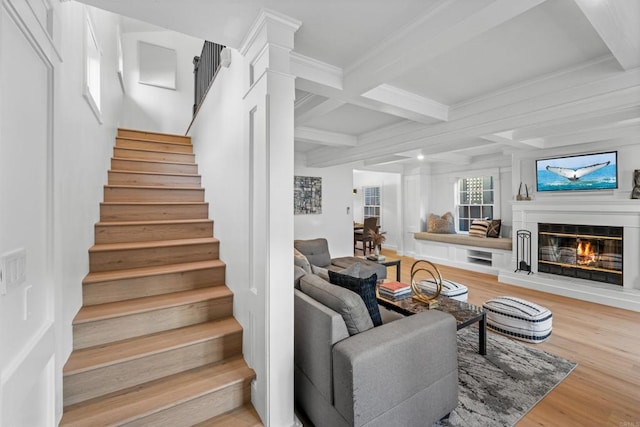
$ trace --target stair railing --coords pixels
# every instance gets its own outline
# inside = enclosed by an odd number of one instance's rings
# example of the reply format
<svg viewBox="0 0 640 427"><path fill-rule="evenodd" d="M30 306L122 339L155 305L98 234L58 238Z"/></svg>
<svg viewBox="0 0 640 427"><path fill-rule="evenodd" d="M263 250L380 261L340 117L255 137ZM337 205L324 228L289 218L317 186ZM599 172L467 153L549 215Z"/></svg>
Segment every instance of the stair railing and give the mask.
<svg viewBox="0 0 640 427"><path fill-rule="evenodd" d="M221 53L225 46L213 42L205 41L202 50L201 55L194 57L193 61L194 67L194 96L193 115L195 115L200 104L204 98L220 67L221 63Z"/></svg>

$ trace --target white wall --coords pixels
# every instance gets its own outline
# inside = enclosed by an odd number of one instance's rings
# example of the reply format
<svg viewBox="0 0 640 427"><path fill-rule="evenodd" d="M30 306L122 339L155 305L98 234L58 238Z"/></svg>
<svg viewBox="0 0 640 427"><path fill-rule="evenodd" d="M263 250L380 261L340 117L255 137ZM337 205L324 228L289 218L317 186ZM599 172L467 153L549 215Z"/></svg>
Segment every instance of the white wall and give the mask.
<svg viewBox="0 0 640 427"><path fill-rule="evenodd" d="M2 43L0 50L2 105L0 112L2 135L0 142L0 191L3 202L0 206L0 254L20 248L26 249L26 281L0 297L0 424L9 426L34 425L56 425L62 411L62 368L71 350L71 322L81 304L81 281L88 271L88 249L93 243L93 225L98 219L98 212L123 95L116 78L115 29L119 18L112 14L89 8L102 53L101 61L102 125L82 96L84 70L83 51L85 7L75 2L52 2L54 21L53 45L45 34L39 18L46 24L46 13L35 14L25 0L10 0L14 9L0 8Z"/></svg>
<svg viewBox="0 0 640 427"><path fill-rule="evenodd" d="M363 222L364 218L363 206L364 204L364 194L363 187L372 186L376 186L381 187L381 231L386 232L383 247L394 250L401 250L402 224L402 175L397 173L378 172L355 170L353 173L353 187L357 189L358 193L352 196L353 202L353 220L359 222Z"/></svg>
<svg viewBox="0 0 640 427"><path fill-rule="evenodd" d="M149 31L147 32L128 32L122 34L122 42L124 61L124 78L126 90L126 95L122 117L122 127L143 130L184 135L191 121L194 98L193 58L201 54L204 41L190 36L170 31ZM176 50L177 67L176 72L176 89L173 90L139 83L138 48L138 41L144 42Z"/></svg>
<svg viewBox="0 0 640 427"><path fill-rule="evenodd" d="M294 426L293 392L293 265L291 261L294 223L293 218L293 104L295 96L294 78L289 72L289 53L293 46L293 34L299 25L282 17L261 13L244 48L240 52L232 51L232 60L229 69L221 69L198 114L190 131L212 218L215 224L215 235L220 241L220 257L226 264L226 282L234 294L234 316L243 327L243 351L245 360L256 371L256 381L252 383L252 402L266 426ZM271 46L270 41L275 37L278 44Z"/></svg>
<svg viewBox="0 0 640 427"><path fill-rule="evenodd" d="M214 220L214 235L221 241L220 250L220 257L223 261L227 260L226 283L236 295L234 302L234 315L242 325L248 324L247 312L242 307L245 289L244 284L248 283L249 251L248 223L249 219L249 202L247 196L249 189L249 173L248 146L243 143L244 131L242 104L242 58L237 51L233 51L232 63L229 69L222 68L205 100L189 133L191 137L205 194L205 198L209 205L209 217ZM245 333L245 349L249 347L248 337Z"/></svg>
<svg viewBox="0 0 640 427"><path fill-rule="evenodd" d="M326 168L309 168L305 166L303 156L296 158L294 173L299 176L322 177L322 214L294 215L294 239L301 239L326 238L329 245L329 250L332 257L353 256L353 216L352 211L353 168L350 164Z"/></svg>

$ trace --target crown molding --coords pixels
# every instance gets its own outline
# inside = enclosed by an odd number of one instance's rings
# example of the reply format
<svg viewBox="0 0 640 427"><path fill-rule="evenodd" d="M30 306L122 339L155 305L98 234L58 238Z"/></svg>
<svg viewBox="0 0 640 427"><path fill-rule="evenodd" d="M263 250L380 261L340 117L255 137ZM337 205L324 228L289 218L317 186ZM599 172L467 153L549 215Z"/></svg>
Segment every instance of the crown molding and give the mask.
<svg viewBox="0 0 640 427"><path fill-rule="evenodd" d="M261 9L242 42L240 46L239 52L244 56L255 41L266 24L270 22L277 24L285 28L294 33L299 29L302 24L302 22L296 19L272 10L263 8Z"/></svg>

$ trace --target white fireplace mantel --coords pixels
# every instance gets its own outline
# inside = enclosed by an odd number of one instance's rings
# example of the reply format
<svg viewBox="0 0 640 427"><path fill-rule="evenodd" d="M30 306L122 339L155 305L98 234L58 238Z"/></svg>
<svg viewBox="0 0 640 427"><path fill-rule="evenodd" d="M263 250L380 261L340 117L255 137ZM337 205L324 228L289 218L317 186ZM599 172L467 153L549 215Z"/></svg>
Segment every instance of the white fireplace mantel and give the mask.
<svg viewBox="0 0 640 427"><path fill-rule="evenodd" d="M514 245L512 265L516 265L517 230L527 230L531 232L531 274L506 270L500 272L499 280L503 282L557 294L632 310L640 312L640 200L627 200L571 199L562 201L554 199L552 200L519 201L512 204ZM538 272L537 256L538 252L537 232L539 223L615 226L624 226L623 243L624 247L623 286L612 285Z"/></svg>

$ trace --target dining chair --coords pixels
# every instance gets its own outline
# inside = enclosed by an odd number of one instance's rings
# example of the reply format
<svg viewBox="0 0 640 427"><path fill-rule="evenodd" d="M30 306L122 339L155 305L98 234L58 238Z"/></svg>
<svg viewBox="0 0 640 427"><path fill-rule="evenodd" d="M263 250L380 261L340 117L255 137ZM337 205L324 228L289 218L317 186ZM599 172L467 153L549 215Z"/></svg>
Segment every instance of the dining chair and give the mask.
<svg viewBox="0 0 640 427"><path fill-rule="evenodd" d="M358 230L354 230L354 252L357 248L357 242L362 242L362 250L365 257L367 253L367 243L371 252L373 249L372 236L371 238L370 230L377 232L378 228L377 221L377 217L369 217L364 219L364 225L362 229Z"/></svg>

